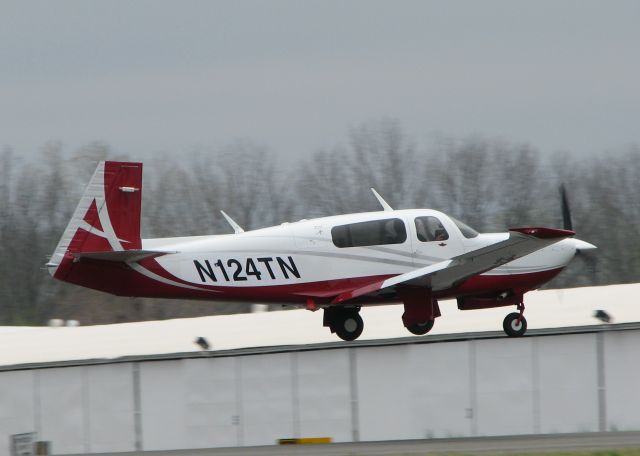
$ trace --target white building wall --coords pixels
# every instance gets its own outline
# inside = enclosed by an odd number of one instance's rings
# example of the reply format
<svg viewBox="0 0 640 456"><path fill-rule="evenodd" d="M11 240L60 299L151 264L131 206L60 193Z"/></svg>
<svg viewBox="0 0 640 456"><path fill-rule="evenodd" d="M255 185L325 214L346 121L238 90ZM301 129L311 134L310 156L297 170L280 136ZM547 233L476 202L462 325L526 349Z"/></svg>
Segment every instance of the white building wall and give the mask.
<svg viewBox="0 0 640 456"><path fill-rule="evenodd" d="M408 439L412 438L411 405L412 394L407 387L409 375L410 345L399 345L397 346L362 348L356 350L357 398L358 409L359 439L363 441Z"/></svg>
<svg viewBox="0 0 640 456"><path fill-rule="evenodd" d="M640 331L626 331L624 332L610 332L604 333L605 386L605 395L607 430L613 431L640 430L640 365L638 354L640 347Z"/></svg>
<svg viewBox="0 0 640 456"><path fill-rule="evenodd" d="M140 386L141 404L140 417L142 425L142 449L147 450L236 446L238 442L238 430L234 420L238 415L238 379L236 370L237 358L210 358L189 359L144 363L140 363Z"/></svg>
<svg viewBox="0 0 640 456"><path fill-rule="evenodd" d="M36 412L34 388L34 371L9 371L0 373L0 456L5 456L9 454L9 436L13 434L32 432L37 431L36 419L35 412Z"/></svg>
<svg viewBox="0 0 640 456"><path fill-rule="evenodd" d="M496 435L529 434L534 433L533 376L532 365L533 367L532 338L506 339L506 338L481 340L469 342L475 349L475 391L474 418L477 424L475 435Z"/></svg>
<svg viewBox="0 0 640 456"><path fill-rule="evenodd" d="M187 432L186 419L185 387L183 367L185 360L173 360L167 361L140 363L140 394L143 450L154 450L180 448L184 448L188 443L186 436Z"/></svg>
<svg viewBox="0 0 640 456"><path fill-rule="evenodd" d="M241 445L268 445L275 444L281 438L290 438L294 435L293 386L291 353L282 353L280 354L254 355L239 358L240 364L241 405L240 416L240 424L242 431Z"/></svg>
<svg viewBox="0 0 640 456"><path fill-rule="evenodd" d="M574 335L551 336L538 338L540 432L545 433L580 432L598 432L598 402L596 334L578 334ZM612 373L610 375L621 375L622 372ZM626 385L625 390L630 391L630 385Z"/></svg>
<svg viewBox="0 0 640 456"><path fill-rule="evenodd" d="M351 395L350 368L350 349L338 349L296 353L292 354L296 368L295 377L297 404L294 404L294 411L297 415L294 421L294 437L322 437L331 436L335 442L348 442L353 440L352 425L353 421Z"/></svg>
<svg viewBox="0 0 640 456"><path fill-rule="evenodd" d="M640 395L636 394L640 378L640 365L635 361L640 339L640 330L582 334L470 340L371 347L358 347L226 357L213 357L49 368L0 372L0 443L0 456L8 455L10 434L37 431L39 439L51 441L55 454L241 446L275 444L279 438L304 437L331 437L335 441L436 438L472 436L640 429Z"/></svg>
<svg viewBox="0 0 640 456"><path fill-rule="evenodd" d="M86 419L86 394L84 376L86 367L61 367L35 371L37 385L36 400L39 404L39 438L43 440L53 442L52 452L61 454L72 453L80 453L89 450L89 445L86 439L88 423Z"/></svg>
<svg viewBox="0 0 640 456"><path fill-rule="evenodd" d="M399 380L407 386L410 415L410 435L414 438L429 438L462 437L472 435L472 409L470 387L470 343L451 342L449 343L409 345L409 366L407 378ZM398 393L405 388L401 386L397 388Z"/></svg>
<svg viewBox="0 0 640 456"><path fill-rule="evenodd" d="M134 396L132 368L131 363L88 366L84 366L87 396L85 396L88 415L84 438L87 443L88 451L94 453L128 451L135 451Z"/></svg>
<svg viewBox="0 0 640 456"><path fill-rule="evenodd" d="M184 403L186 416L187 438L186 448L227 447L239 445L237 418L239 414L237 365L239 361L234 358L199 359L185 360L182 364L184 372L184 385L186 395Z"/></svg>

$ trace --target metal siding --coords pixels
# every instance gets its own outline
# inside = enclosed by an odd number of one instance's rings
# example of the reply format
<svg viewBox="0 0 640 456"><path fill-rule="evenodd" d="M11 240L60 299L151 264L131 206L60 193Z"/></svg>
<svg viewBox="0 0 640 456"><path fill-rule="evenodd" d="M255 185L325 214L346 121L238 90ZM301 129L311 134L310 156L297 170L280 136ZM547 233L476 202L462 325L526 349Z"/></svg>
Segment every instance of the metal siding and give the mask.
<svg viewBox="0 0 640 456"><path fill-rule="evenodd" d="M374 440L388 440L416 438L411 431L413 426L411 422L411 393L406 386L409 377L410 351L410 346L402 345L387 347L361 348L356 350L357 369L358 403L360 430L360 437L361 441Z"/></svg>
<svg viewBox="0 0 640 456"><path fill-rule="evenodd" d="M88 393L86 406L89 413L88 424L89 434L87 438L90 446L89 450L93 453L135 451L133 387L133 380L130 363L122 364L87 366Z"/></svg>
<svg viewBox="0 0 640 456"><path fill-rule="evenodd" d="M475 341L476 397L477 406L475 411L478 435L503 435L530 434L534 432L533 378L532 371L532 340L528 338L505 338Z"/></svg>
<svg viewBox="0 0 640 456"><path fill-rule="evenodd" d="M640 429L640 396L636 393L640 378L640 367L634 361L640 338L640 330L601 333L489 339L389 346L364 347L216 358L201 358L139 363L140 375L142 437L144 450L274 444L278 438L298 436L328 436L337 441L403 439L488 434L544 433L598 431L599 419L603 417L608 430ZM133 450L135 438L132 364L111 364L0 372L0 438L7 443L9 434L39 430L39 439L51 441L54 453L74 453ZM598 396L597 338L604 338L605 391ZM0 456L8 453L8 444L0 445ZM475 407L473 419L467 418L466 409Z"/></svg>
<svg viewBox="0 0 640 456"><path fill-rule="evenodd" d="M539 376L540 382L539 394L540 398L540 432L545 433L574 432L598 432L598 408L596 346L596 334L581 334L544 337L539 338L538 349Z"/></svg>
<svg viewBox="0 0 640 456"><path fill-rule="evenodd" d="M640 429L640 394L638 390L640 383L640 363L638 363L638 347L640 347L640 331L628 331L623 332L605 332L605 358L606 378L605 376L607 430L616 431L636 430Z"/></svg>
<svg viewBox="0 0 640 456"><path fill-rule="evenodd" d="M297 374L298 410L300 437L331 437L334 442L346 442L351 441L352 434L349 355L347 349L318 351L297 354Z"/></svg>
<svg viewBox="0 0 640 456"><path fill-rule="evenodd" d="M409 346L409 371L405 380L410 396L410 428L411 438L434 438L470 436L470 418L468 414L470 407L468 348L468 342L457 342L455 343L429 344Z"/></svg>
<svg viewBox="0 0 640 456"><path fill-rule="evenodd" d="M234 417L238 415L236 396L236 383L235 360L231 358L221 358L217 359L197 359L185 360L183 366L186 414L185 418L186 436L190 448L229 447L238 445L237 430L234 424Z"/></svg>
<svg viewBox="0 0 640 456"><path fill-rule="evenodd" d="M156 450L188 448L189 443L185 435L185 422L186 418L183 367L183 360L140 363L140 380L142 423L142 434L143 450Z"/></svg>
<svg viewBox="0 0 640 456"><path fill-rule="evenodd" d="M0 375L0 456L9 456L9 436L13 434L32 432L37 431L36 426L34 396L34 371L15 371L11 372L2 372Z"/></svg>
<svg viewBox="0 0 640 456"><path fill-rule="evenodd" d="M241 387L242 407L240 415L240 422L243 438L243 446L275 444L278 439L294 436L293 413L291 353L278 354L254 355L240 358L241 368Z"/></svg>
<svg viewBox="0 0 640 456"><path fill-rule="evenodd" d="M38 439L52 442L51 452L58 454L69 454L82 453L86 452L87 434L87 416L85 416L85 372L83 367L60 368L46 369L37 372L40 377L39 382L41 429Z"/></svg>

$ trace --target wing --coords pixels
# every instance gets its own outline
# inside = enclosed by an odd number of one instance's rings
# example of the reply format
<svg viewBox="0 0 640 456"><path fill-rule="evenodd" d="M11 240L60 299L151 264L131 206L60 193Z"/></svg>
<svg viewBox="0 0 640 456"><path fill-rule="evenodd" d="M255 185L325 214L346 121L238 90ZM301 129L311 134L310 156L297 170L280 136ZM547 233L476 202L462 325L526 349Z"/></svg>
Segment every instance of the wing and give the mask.
<svg viewBox="0 0 640 456"><path fill-rule="evenodd" d="M401 284L407 285L428 287L435 291L451 288L458 282L498 267L541 249L575 234L574 231L545 228L515 228L510 230L508 239L455 257L384 280L373 282L365 286L342 293L333 300L332 304L338 304L351 299Z"/></svg>

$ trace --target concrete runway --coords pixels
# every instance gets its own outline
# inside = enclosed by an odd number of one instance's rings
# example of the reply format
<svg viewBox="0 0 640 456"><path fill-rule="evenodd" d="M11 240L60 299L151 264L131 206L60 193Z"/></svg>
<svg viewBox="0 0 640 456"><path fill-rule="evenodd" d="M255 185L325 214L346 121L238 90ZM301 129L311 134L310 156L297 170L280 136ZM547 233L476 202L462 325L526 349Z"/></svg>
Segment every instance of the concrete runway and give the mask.
<svg viewBox="0 0 640 456"><path fill-rule="evenodd" d="M277 456L283 455L288 456L358 456L362 455L391 456L425 455L431 453L449 454L454 453L474 454L491 453L512 453L535 452L593 450L632 448L640 448L640 431L628 432L587 433L581 434L555 434L495 437L487 437L371 442L347 443L339 443L323 445L292 445L186 450L132 452L120 453L101 453L100 456L129 456L133 455L156 456L236 456L240 455Z"/></svg>

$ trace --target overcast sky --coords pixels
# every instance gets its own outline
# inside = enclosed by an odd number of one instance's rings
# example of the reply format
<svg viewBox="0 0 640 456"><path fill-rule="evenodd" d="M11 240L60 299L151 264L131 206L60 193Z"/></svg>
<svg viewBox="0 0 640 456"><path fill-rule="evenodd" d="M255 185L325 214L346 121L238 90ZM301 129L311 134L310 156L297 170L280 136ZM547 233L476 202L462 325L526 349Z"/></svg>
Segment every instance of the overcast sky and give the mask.
<svg viewBox="0 0 640 456"><path fill-rule="evenodd" d="M97 139L107 141L118 151L143 158L156 151L181 152L198 145L220 146L237 138L249 138L288 158L346 141L348 129L366 120L390 117L398 119L411 137L421 144L438 134L459 137L477 134L530 143L544 152L559 150L590 152L621 148L640 141L640 1L485 0L481 1L235 1L0 1L0 145L10 145L23 154L41 147L47 140L61 140L70 149Z"/></svg>

